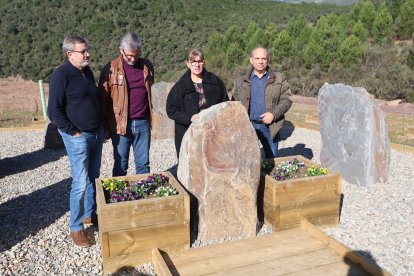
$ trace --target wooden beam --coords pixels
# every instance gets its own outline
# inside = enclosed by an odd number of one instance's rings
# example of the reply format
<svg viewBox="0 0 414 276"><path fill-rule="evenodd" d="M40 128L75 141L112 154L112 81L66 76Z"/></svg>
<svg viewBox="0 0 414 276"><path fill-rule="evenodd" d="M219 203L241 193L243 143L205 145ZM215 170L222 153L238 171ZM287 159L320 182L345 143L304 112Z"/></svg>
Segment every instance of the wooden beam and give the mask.
<svg viewBox="0 0 414 276"><path fill-rule="evenodd" d="M167 265L158 248L154 248L153 250L152 248L152 262L154 266L156 274L160 276L172 276L172 274Z"/></svg>
<svg viewBox="0 0 414 276"><path fill-rule="evenodd" d="M344 258L349 260L355 264L361 267L370 273L375 276L392 276L392 274L377 265L370 262L365 258L361 255L354 251L350 248L335 240L330 237L322 230L318 228L311 223L306 220L302 220L301 225L302 229L306 230L310 234L324 242L327 246L331 248L337 253Z"/></svg>

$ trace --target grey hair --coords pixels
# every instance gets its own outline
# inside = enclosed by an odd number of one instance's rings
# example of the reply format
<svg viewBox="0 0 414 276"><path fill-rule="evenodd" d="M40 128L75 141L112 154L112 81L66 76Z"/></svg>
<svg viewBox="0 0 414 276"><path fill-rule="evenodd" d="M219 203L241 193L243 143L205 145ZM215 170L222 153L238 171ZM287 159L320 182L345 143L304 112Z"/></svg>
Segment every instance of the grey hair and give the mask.
<svg viewBox="0 0 414 276"><path fill-rule="evenodd" d="M64 40L62 46L63 53L66 54L67 51L73 51L75 47L75 44L87 44L85 40L82 38L78 36L66 36Z"/></svg>
<svg viewBox="0 0 414 276"><path fill-rule="evenodd" d="M256 49L263 49L267 52L267 56L269 59L269 51L264 47L260 45L256 46L256 47L252 49L251 53L251 57L253 57L253 54Z"/></svg>
<svg viewBox="0 0 414 276"><path fill-rule="evenodd" d="M121 40L120 44L120 48L123 50L136 50L141 49L141 40L135 33L129 32L125 34Z"/></svg>

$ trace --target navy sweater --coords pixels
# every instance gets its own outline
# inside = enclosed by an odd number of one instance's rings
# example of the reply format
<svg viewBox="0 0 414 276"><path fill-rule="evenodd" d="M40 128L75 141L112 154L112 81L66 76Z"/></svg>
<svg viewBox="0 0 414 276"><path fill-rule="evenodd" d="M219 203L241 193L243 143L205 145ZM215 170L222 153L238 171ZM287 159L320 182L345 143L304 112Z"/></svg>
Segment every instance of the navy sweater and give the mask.
<svg viewBox="0 0 414 276"><path fill-rule="evenodd" d="M51 121L61 130L71 135L77 132L93 132L99 129L102 124L101 99L101 95L99 95L92 71L87 66L82 72L68 61L56 68L51 77L49 84L48 114Z"/></svg>

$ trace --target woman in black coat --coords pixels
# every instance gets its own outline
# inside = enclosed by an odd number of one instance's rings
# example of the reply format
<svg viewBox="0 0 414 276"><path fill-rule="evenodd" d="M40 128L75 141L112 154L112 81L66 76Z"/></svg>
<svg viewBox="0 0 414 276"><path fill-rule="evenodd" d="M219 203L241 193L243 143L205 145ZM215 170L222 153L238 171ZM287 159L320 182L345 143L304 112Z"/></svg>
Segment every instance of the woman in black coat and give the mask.
<svg viewBox="0 0 414 276"><path fill-rule="evenodd" d="M190 125L196 118L198 113L202 110L210 107L216 104L229 100L226 88L222 80L214 74L207 71L204 67L204 56L201 50L196 49L189 52L187 60L187 66L189 69L173 87L168 96L166 104L166 111L169 117L175 121L175 145L178 159L183 137Z"/></svg>

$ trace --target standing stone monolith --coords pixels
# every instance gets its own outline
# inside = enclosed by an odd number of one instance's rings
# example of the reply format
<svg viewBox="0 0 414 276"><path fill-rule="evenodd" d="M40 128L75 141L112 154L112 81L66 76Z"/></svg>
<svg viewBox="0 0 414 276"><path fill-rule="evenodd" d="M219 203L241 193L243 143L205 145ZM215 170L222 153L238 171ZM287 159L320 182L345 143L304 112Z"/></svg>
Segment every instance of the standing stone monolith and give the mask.
<svg viewBox="0 0 414 276"><path fill-rule="evenodd" d="M152 86L151 92L152 96L151 98L153 111L152 116L152 120L151 139L174 139L174 121L169 118L166 112L166 101L169 93L174 84L173 82L158 82Z"/></svg>
<svg viewBox="0 0 414 276"><path fill-rule="evenodd" d="M390 150L389 141L384 114L373 98L364 88L347 86L342 84L325 84L319 91L318 99L319 105L320 130L322 141L322 147L320 156L321 164L336 171L340 172L343 178L351 183L366 186L381 182L386 182L388 178L388 170L390 163Z"/></svg>
<svg viewBox="0 0 414 276"><path fill-rule="evenodd" d="M257 213L257 194L260 178L260 152L259 143L255 132L248 118L245 108L238 102L224 102L211 107L199 113L197 118L191 125L184 136L180 151L178 170L178 179L198 201L198 240L207 240L256 235L258 222Z"/></svg>
<svg viewBox="0 0 414 276"><path fill-rule="evenodd" d="M47 120L46 130L45 134L44 147L48 149L56 149L65 148L64 143L56 125Z"/></svg>

